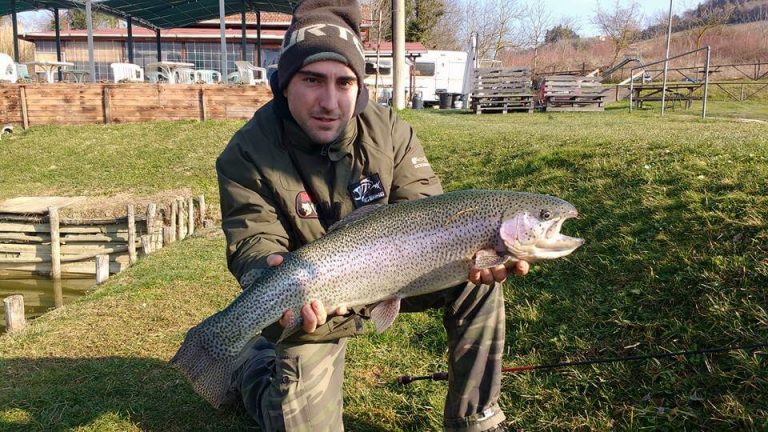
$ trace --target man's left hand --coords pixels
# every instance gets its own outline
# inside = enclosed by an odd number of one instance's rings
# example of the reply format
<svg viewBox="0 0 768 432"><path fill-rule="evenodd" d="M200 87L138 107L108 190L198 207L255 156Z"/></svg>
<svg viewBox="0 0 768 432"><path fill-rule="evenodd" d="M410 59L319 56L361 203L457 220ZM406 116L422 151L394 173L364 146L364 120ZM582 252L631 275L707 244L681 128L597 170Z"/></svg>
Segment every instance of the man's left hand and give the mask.
<svg viewBox="0 0 768 432"><path fill-rule="evenodd" d="M503 265L484 269L479 269L473 266L469 272L469 281L475 284L491 284L495 282L503 283L510 272L516 275L522 276L527 274L529 270L529 264L525 261L517 261L509 269Z"/></svg>

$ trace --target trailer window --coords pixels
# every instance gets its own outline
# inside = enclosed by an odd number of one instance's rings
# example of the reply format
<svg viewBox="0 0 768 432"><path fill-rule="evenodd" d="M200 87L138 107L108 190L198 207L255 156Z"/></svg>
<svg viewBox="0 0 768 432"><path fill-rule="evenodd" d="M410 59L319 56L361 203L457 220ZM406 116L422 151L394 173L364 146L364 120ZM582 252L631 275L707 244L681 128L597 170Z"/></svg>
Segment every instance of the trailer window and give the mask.
<svg viewBox="0 0 768 432"><path fill-rule="evenodd" d="M420 76L435 76L435 63L417 62L415 64L415 75Z"/></svg>
<svg viewBox="0 0 768 432"><path fill-rule="evenodd" d="M391 75L391 62L381 61L379 63L379 73L382 75ZM376 74L376 61L370 61L365 63L365 75L372 75Z"/></svg>

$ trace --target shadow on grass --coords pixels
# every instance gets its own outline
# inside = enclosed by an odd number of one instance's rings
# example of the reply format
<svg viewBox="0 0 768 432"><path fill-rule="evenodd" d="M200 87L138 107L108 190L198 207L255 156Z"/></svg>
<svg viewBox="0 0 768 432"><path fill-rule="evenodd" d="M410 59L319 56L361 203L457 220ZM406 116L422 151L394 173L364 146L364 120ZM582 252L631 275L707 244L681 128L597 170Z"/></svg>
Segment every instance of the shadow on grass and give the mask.
<svg viewBox="0 0 768 432"><path fill-rule="evenodd" d="M166 362L147 358L100 357L96 358L20 358L0 359L0 431L70 430L74 429L101 430L184 431L230 431L259 430L257 425L242 408L215 409L193 392L188 382ZM386 431L384 427L359 418L345 418L345 425L350 431Z"/></svg>

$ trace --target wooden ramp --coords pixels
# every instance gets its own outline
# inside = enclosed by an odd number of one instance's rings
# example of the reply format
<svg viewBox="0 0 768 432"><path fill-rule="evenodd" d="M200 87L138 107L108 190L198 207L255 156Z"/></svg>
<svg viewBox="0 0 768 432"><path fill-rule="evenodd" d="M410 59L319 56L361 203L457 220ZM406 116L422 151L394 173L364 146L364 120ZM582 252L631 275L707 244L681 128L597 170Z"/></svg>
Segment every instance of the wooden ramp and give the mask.
<svg viewBox="0 0 768 432"><path fill-rule="evenodd" d="M476 68L474 72L473 86L470 103L470 108L478 114L485 112L495 112L522 111L533 112L534 106L534 98L530 90L531 84L530 71L525 68Z"/></svg>

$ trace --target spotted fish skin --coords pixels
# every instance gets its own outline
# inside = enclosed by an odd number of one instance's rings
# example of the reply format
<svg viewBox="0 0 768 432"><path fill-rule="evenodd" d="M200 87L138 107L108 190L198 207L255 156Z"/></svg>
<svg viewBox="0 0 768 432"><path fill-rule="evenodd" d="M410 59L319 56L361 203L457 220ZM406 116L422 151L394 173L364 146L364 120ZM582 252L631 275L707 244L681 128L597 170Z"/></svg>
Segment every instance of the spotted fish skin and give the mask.
<svg viewBox="0 0 768 432"><path fill-rule="evenodd" d="M535 261L567 255L581 245L584 240L560 235L559 230L565 220L578 215L572 204L555 197L521 192L467 190L365 210L361 217L355 213L321 238L287 255L281 265L269 269L228 306L191 329L172 361L191 381L195 390L217 408L224 399L232 373L238 364L238 357L248 342L290 309L296 319L286 330L285 336L300 327L300 307L318 299L329 311L341 306L375 305L370 312L378 331L385 329L397 315L400 299L442 290L466 281L471 266L490 267L511 260Z"/></svg>

